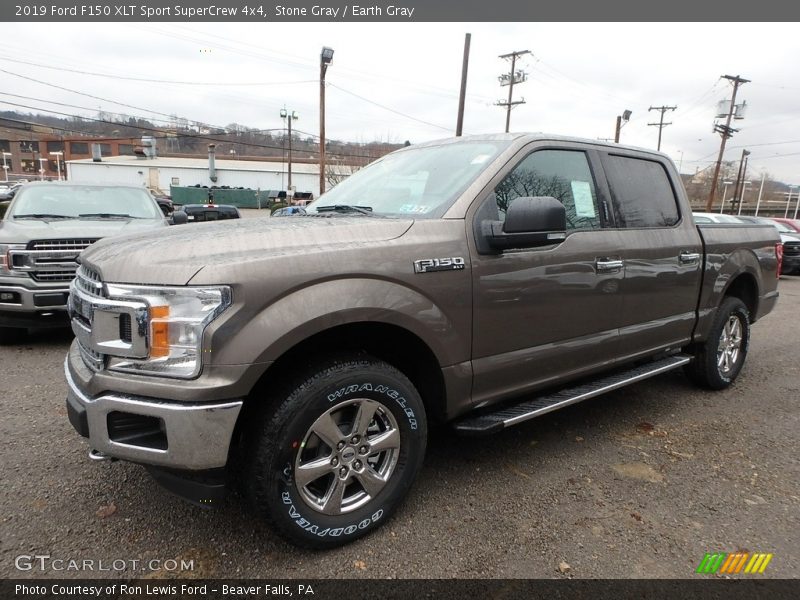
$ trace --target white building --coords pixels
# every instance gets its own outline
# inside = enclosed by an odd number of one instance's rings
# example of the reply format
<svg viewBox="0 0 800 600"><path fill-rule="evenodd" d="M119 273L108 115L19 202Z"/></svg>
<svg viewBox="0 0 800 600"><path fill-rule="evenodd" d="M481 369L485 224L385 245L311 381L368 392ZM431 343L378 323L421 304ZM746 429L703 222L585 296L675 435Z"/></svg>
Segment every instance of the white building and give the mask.
<svg viewBox="0 0 800 600"><path fill-rule="evenodd" d="M73 182L142 185L168 193L171 185L188 187L197 185L268 190L288 190L288 163L244 160L214 159L216 181L211 179L212 175L208 158L195 158L116 156L103 158L97 162L92 159L71 160L66 162L67 178ZM292 186L296 192L311 192L315 198L319 195L319 165L292 162Z"/></svg>

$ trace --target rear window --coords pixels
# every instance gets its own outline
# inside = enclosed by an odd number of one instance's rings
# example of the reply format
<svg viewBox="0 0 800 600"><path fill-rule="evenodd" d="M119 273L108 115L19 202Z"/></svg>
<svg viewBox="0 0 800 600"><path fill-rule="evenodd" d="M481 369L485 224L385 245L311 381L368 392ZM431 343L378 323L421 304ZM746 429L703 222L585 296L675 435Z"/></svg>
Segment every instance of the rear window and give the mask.
<svg viewBox="0 0 800 600"><path fill-rule="evenodd" d="M603 162L614 201L614 210L617 226L627 228L656 228L671 227L678 223L679 216L675 194L663 165L657 161L613 155L608 155Z"/></svg>

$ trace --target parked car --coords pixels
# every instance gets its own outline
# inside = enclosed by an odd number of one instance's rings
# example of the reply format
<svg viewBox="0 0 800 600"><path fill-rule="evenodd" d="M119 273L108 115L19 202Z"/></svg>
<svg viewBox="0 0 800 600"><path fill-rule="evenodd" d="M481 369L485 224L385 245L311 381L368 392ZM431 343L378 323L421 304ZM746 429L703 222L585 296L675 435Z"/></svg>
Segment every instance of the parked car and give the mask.
<svg viewBox="0 0 800 600"><path fill-rule="evenodd" d="M781 238L783 253L782 267L781 274L789 275L796 274L800 274L800 233L796 232L788 225L781 220L751 216L740 216L739 219L745 222L772 226L777 230Z"/></svg>
<svg viewBox="0 0 800 600"><path fill-rule="evenodd" d="M800 234L800 220L796 219L782 218L774 217L770 219L787 226L795 232Z"/></svg>
<svg viewBox="0 0 800 600"><path fill-rule="evenodd" d="M231 205L211 204L188 204L182 206L179 211L173 212L173 218L180 212L185 213L187 222L198 222L217 221L242 218L237 207ZM178 219L174 222L178 223Z"/></svg>
<svg viewBox="0 0 800 600"><path fill-rule="evenodd" d="M279 208L272 212L271 216L276 217L290 216L297 215L305 215L306 211L304 207L296 206L287 206L285 207Z"/></svg>
<svg viewBox="0 0 800 600"><path fill-rule="evenodd" d="M99 239L126 233L134 233L164 228L167 224L154 200L141 188L120 186L86 185L63 182L34 182L23 186L12 201L0 225L0 341L11 342L19 339L26 329L67 325L67 299L70 281L74 278L79 253Z"/></svg>
<svg viewBox="0 0 800 600"><path fill-rule="evenodd" d="M134 239L101 241L85 252L71 294L73 325L80 333L66 357L67 409L71 423L88 441L93 459L118 458L142 464L166 487L203 506L216 505L231 481L242 487L257 511L293 544L324 549L349 542L385 524L409 491L423 463L430 422L446 423L467 436L488 434L619 387L681 367L699 386L721 390L736 381L748 353L750 326L775 307L781 244L773 227L742 224L696 225L678 171L666 154L589 140L529 134L501 134L457 138L411 146L389 154L352 175L308 206L302 228L289 219L244 219L196 229L190 236L180 227ZM110 331L100 320L128 316L137 328Z"/></svg>
<svg viewBox="0 0 800 600"><path fill-rule="evenodd" d="M698 212L694 212L693 217L696 224L707 224L711 223L724 224L740 224L743 222L736 216L716 213Z"/></svg>

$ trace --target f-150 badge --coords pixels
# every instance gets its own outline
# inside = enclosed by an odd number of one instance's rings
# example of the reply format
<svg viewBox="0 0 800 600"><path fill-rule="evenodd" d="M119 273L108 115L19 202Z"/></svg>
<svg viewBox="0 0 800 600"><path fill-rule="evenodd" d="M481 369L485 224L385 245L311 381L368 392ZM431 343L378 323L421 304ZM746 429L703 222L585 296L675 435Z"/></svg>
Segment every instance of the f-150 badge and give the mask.
<svg viewBox="0 0 800 600"><path fill-rule="evenodd" d="M465 261L463 257L450 257L448 258L434 258L418 260L414 262L414 269L416 273L424 273L440 271L455 270L463 270L465 267Z"/></svg>

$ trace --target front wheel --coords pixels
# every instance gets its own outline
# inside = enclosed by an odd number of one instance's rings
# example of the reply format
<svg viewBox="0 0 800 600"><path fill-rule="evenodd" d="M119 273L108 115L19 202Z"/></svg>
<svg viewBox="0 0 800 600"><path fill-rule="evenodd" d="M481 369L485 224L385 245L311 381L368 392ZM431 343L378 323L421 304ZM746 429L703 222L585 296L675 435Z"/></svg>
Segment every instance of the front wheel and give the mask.
<svg viewBox="0 0 800 600"><path fill-rule="evenodd" d="M425 451L427 431L424 407L418 392L404 375L388 364L366 355L348 359L322 361L296 380L275 410L262 416L251 435L246 488L257 509L272 523L281 535L297 545L313 548L329 548L345 544L372 531L386 521L404 498L421 467Z"/></svg>
<svg viewBox="0 0 800 600"><path fill-rule="evenodd" d="M711 327L708 339L696 349L694 359L686 368L686 373L694 383L707 388L717 390L723 389L731 385L741 371L748 351L750 336L749 312L746 306L740 299L733 297L726 297L720 306Z"/></svg>

